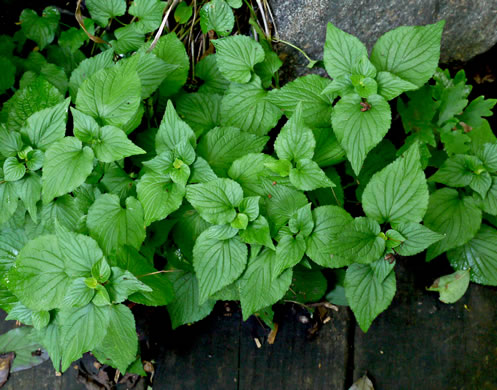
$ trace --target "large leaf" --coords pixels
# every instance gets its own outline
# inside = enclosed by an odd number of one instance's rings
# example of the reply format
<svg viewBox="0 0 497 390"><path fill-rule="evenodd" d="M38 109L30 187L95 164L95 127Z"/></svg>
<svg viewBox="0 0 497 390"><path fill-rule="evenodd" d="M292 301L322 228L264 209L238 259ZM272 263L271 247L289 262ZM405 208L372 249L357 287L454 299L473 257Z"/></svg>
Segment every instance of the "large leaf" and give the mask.
<svg viewBox="0 0 497 390"><path fill-rule="evenodd" d="M183 44L178 38L175 33L169 33L169 34L162 36L153 50L154 54L168 64L178 66L175 70L167 75L160 87L160 95L166 97L173 95L184 85L187 79L190 66L190 61Z"/></svg>
<svg viewBox="0 0 497 390"><path fill-rule="evenodd" d="M440 44L444 22L443 20L435 24L424 26L403 26L388 32L379 38L372 50L371 57L371 61L376 67L378 71L387 71L403 79L420 87L429 80L435 71L439 61L440 53Z"/></svg>
<svg viewBox="0 0 497 390"><path fill-rule="evenodd" d="M0 215L0 225L9 220L11 216L15 213L18 205L18 196L15 188L15 184L12 182L2 181L4 182L0 182L0 205L2 212Z"/></svg>
<svg viewBox="0 0 497 390"><path fill-rule="evenodd" d="M488 285L497 286L497 230L486 225L481 225L481 228L475 236L465 244L449 251L447 256L452 266L455 270L470 270L470 275L471 281L481 284Z"/></svg>
<svg viewBox="0 0 497 390"><path fill-rule="evenodd" d="M200 22L203 34L207 34L209 31L214 30L218 36L226 36L230 34L234 26L235 20L233 12L228 4L225 0L211 0L202 7L200 11Z"/></svg>
<svg viewBox="0 0 497 390"><path fill-rule="evenodd" d="M137 249L140 247L145 238L145 233L144 214L142 206L139 201L132 197L126 198L126 208L121 207L120 200L117 195L109 194L104 194L97 198L88 211L87 224L90 234L101 246L106 254L110 254L124 246L128 245Z"/></svg>
<svg viewBox="0 0 497 390"><path fill-rule="evenodd" d="M329 267L333 268L342 266L338 257L333 255L333 249L325 250L330 240L342 231L343 227L352 221L352 217L342 208L335 206L322 206L316 208L312 211L314 222L314 228L311 234L306 241L307 248L306 253L314 262L324 267Z"/></svg>
<svg viewBox="0 0 497 390"><path fill-rule="evenodd" d="M444 252L448 250L465 244L474 237L480 227L482 216L482 212L477 206L473 198L465 196L460 196L456 189L443 188L434 192L430 197L428 209L424 221L426 226L430 229L434 231L445 235L445 238L435 243L429 247L426 256L427 261L431 260Z"/></svg>
<svg viewBox="0 0 497 390"><path fill-rule="evenodd" d="M173 330L181 325L195 322L200 320L210 314L215 304L215 300L208 300L202 304L199 303L199 291L197 279L193 273L177 270L172 270L167 276L173 284L176 299L167 306L171 319Z"/></svg>
<svg viewBox="0 0 497 390"><path fill-rule="evenodd" d="M347 270L345 280L345 288L347 300L362 330L366 333L375 318L382 312L388 308L396 292L396 284L395 273L391 272L383 282L375 277L373 268L369 265L357 264L353 264Z"/></svg>
<svg viewBox="0 0 497 390"><path fill-rule="evenodd" d="M264 60L264 52L259 43L246 36L238 35L215 40L212 41L216 49L216 60L220 71L228 80L239 83L246 83L250 81L254 66Z"/></svg>
<svg viewBox="0 0 497 390"><path fill-rule="evenodd" d="M100 26L104 27L107 25L109 18L111 18L124 15L126 11L126 4L125 0L87 0L85 3L88 9L93 20L95 20Z"/></svg>
<svg viewBox="0 0 497 390"><path fill-rule="evenodd" d="M73 137L66 137L51 145L45 155L45 162L42 175L43 185L42 195L44 204L49 202L55 197L63 195L74 190L84 182L93 169L93 163L94 155L92 150L88 147L82 145L81 141Z"/></svg>
<svg viewBox="0 0 497 390"><path fill-rule="evenodd" d="M15 229L6 229L1 231L0 232L0 271L2 274L8 271L15 262L17 256L21 250L25 245L28 241L27 235L23 230L19 229L13 230Z"/></svg>
<svg viewBox="0 0 497 390"><path fill-rule="evenodd" d="M63 101L63 95L50 83L43 77L38 77L26 87L19 89L9 101L7 128L10 130L20 130L25 123L26 120L33 114L45 108L51 107Z"/></svg>
<svg viewBox="0 0 497 390"><path fill-rule="evenodd" d="M391 119L391 112L390 107L384 98L379 95L372 95L368 97L367 102L368 106L365 107L360 96L356 94L351 94L343 97L336 105L332 117L333 128L336 136L341 145L344 149L355 173L359 174L366 156L383 138L390 127Z"/></svg>
<svg viewBox="0 0 497 390"><path fill-rule="evenodd" d="M62 371L64 371L70 366L72 362L78 359L85 353L100 345L105 337L110 318L110 306L97 306L91 303L80 308L75 308L59 311L61 345L63 345L62 354Z"/></svg>
<svg viewBox="0 0 497 390"><path fill-rule="evenodd" d="M21 131L29 140L32 146L44 151L52 144L65 136L66 131L67 113L70 100L69 98L64 101L52 107L44 109L35 113L28 118L25 125L21 130Z"/></svg>
<svg viewBox="0 0 497 390"><path fill-rule="evenodd" d="M142 176L138 182L137 187L137 194L138 198L142 204L144 212L144 221L146 226L155 221L163 219L168 215L179 208L182 203L185 192L185 187L172 182L170 178L166 176L151 172Z"/></svg>
<svg viewBox="0 0 497 390"><path fill-rule="evenodd" d="M425 177L421 165L418 144L414 144L403 154L393 162L379 172L374 174L364 191L362 198L364 212L369 217L375 219L381 224L387 222L391 224L396 224L410 222L420 222L422 219L427 209L429 195Z"/></svg>
<svg viewBox="0 0 497 390"><path fill-rule="evenodd" d="M114 53L112 49L108 49L103 52L92 57L86 59L81 62L78 66L71 74L69 82L69 90L72 100L75 101L77 94L79 88L83 82L99 70L107 68L113 66L113 57Z"/></svg>
<svg viewBox="0 0 497 390"><path fill-rule="evenodd" d="M38 16L36 12L30 9L24 9L20 16L20 22L23 33L26 37L35 41L38 45L40 50L44 49L49 44L53 41L60 19L60 13L57 8L53 6L49 6L44 9L41 17Z"/></svg>
<svg viewBox="0 0 497 390"><path fill-rule="evenodd" d="M160 26L163 12L166 6L165 2L158 0L134 0L130 6L128 12L132 15L138 18L137 27L141 32L146 33L151 32L155 30Z"/></svg>
<svg viewBox="0 0 497 390"><path fill-rule="evenodd" d="M186 198L205 220L211 223L220 225L229 223L235 219L237 213L235 207L239 206L243 197L243 191L239 184L229 179L217 179L209 182L191 185L187 186Z"/></svg>
<svg viewBox="0 0 497 390"><path fill-rule="evenodd" d="M367 50L363 43L358 38L343 31L338 28L331 23L328 23L327 27L326 40L324 48L323 60L328 74L334 79L343 76L352 75L354 66L362 56L367 56Z"/></svg>
<svg viewBox="0 0 497 390"><path fill-rule="evenodd" d="M168 101L165 113L156 136L155 144L157 153L160 153L171 150L173 151L177 148L179 144L185 141L192 143L195 143L195 134L188 124L183 121L178 115L171 101Z"/></svg>
<svg viewBox="0 0 497 390"><path fill-rule="evenodd" d="M262 87L259 77L254 77L249 83L245 84L232 83L226 92L222 100L221 107L221 123L225 126L233 126L245 131L258 135L266 135L271 129L275 127L283 112L267 98L268 93Z"/></svg>
<svg viewBox="0 0 497 390"><path fill-rule="evenodd" d="M292 279L292 270L288 269L275 279L273 273L274 263L276 260L276 252L270 249L264 249L258 256L249 260L247 268L240 281L240 300L242 308L243 319L245 320L257 311L272 305L283 298L291 283Z"/></svg>
<svg viewBox="0 0 497 390"><path fill-rule="evenodd" d="M339 257L358 263L366 264L376 260L382 255L385 249L385 239L380 236L381 229L379 224L375 221L369 218L363 217L358 217L351 222L343 226L339 233L334 235L332 239L329 243L329 247L324 249Z"/></svg>
<svg viewBox="0 0 497 390"><path fill-rule="evenodd" d="M136 71L131 67L116 67L99 70L82 83L77 95L76 102L77 109L88 115L92 116L102 125L112 125L118 127L122 127L128 123L134 117L138 110L141 100L141 86L140 79Z"/></svg>
<svg viewBox="0 0 497 390"><path fill-rule="evenodd" d="M433 231L423 225L410 222L412 223L404 223L395 226L395 230L405 237L405 241L395 248L395 251L402 256L413 256L421 252L436 242L445 238L443 235Z"/></svg>
<svg viewBox="0 0 497 390"><path fill-rule="evenodd" d="M214 226L204 231L197 239L193 251L193 263L195 271L199 284L199 301L201 305L211 296L215 293L236 280L242 273L245 269L248 253L247 247L236 234L236 229ZM225 233L232 233L226 236Z"/></svg>
<svg viewBox="0 0 497 390"><path fill-rule="evenodd" d="M216 173L222 175L226 173L232 162L244 155L250 153L257 153L262 151L269 138L265 136L257 136L240 130L234 127L221 127L210 130L201 140L197 149L197 153L206 160Z"/></svg>
<svg viewBox="0 0 497 390"><path fill-rule="evenodd" d="M221 124L220 113L222 96L217 94L210 93L198 92L199 93L184 94L177 100L177 111L180 117L194 130L196 135L199 136L208 130L218 126Z"/></svg>
<svg viewBox="0 0 497 390"><path fill-rule="evenodd" d="M54 235L45 235L28 242L18 255L16 266L11 269L9 276L10 283L9 287L26 306L34 310L50 310L61 306L62 301L72 280L68 273L69 271L76 272L74 276L80 276L78 270L86 266L91 269L90 257L97 261L101 256L98 249L88 241L94 241L87 237L78 243L71 241L67 242L61 247L61 241ZM80 256L81 252L87 253L87 257ZM76 257L70 256L76 253ZM78 265L72 264L77 261Z"/></svg>
<svg viewBox="0 0 497 390"><path fill-rule="evenodd" d="M296 162L296 161L304 159L312 159L316 143L311 129L305 126L303 115L302 105L300 103L296 109L294 114L287 122L283 128L279 133L275 141L274 146L275 151L279 159L283 160L283 159Z"/></svg>
<svg viewBox="0 0 497 390"><path fill-rule="evenodd" d="M136 358L138 351L138 340L135 327L135 322L133 314L129 308L121 304L110 306L109 315L109 321L106 335L101 344L96 346L96 350L94 352L101 363L110 365L118 368L121 373L126 372L128 367Z"/></svg>
<svg viewBox="0 0 497 390"><path fill-rule="evenodd" d="M283 111L288 118L295 113L298 104L301 103L302 109L303 120L306 125L312 127L329 127L332 108L333 97L330 97L322 93L326 87L330 84L330 80L316 75L308 75L299 78L287 84L280 89L276 89L270 92L268 96L269 100Z"/></svg>

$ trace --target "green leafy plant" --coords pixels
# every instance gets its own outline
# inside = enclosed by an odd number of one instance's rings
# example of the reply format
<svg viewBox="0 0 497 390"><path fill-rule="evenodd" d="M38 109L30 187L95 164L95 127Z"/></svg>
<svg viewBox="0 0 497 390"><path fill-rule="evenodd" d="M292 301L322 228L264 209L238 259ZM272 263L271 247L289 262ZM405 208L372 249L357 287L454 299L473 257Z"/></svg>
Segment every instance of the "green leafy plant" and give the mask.
<svg viewBox="0 0 497 390"><path fill-rule="evenodd" d="M332 303L349 304L364 332L390 304L396 292L395 261L400 256L414 256L427 249L428 261L446 252L458 276L444 277L432 288L451 288L442 299L450 303L462 296L470 280L496 286L497 142L485 119L496 101L480 97L468 104L469 89L463 72L451 78L447 71L437 70L443 22L422 27L401 27L381 36L369 56L363 43L329 23L323 63L332 80L311 73L279 87L278 71L282 63L271 47L271 38L251 19L259 40L243 35L229 35L234 27L233 10L243 6L241 1L216 0L194 4L135 0L127 11L125 0L104 3L86 0L91 19L79 19L86 30L60 27L58 10L48 6L41 17L29 9L21 14L21 29L14 37L0 36L0 89L5 95L0 121L0 307L26 326L30 341L44 346L58 372L90 350L101 361L125 372L143 373L131 304L167 306L173 328L200 320L209 314L217 300L240 300L244 320L255 314L272 326L272 305L282 300L303 304L319 301L326 295ZM385 138L393 122L389 101L406 92L396 103L407 135L392 143ZM199 22L204 39L201 50L191 38ZM162 13L176 20L163 35ZM324 269L336 275L337 282L329 288ZM246 2L252 16L255 10Z"/></svg>

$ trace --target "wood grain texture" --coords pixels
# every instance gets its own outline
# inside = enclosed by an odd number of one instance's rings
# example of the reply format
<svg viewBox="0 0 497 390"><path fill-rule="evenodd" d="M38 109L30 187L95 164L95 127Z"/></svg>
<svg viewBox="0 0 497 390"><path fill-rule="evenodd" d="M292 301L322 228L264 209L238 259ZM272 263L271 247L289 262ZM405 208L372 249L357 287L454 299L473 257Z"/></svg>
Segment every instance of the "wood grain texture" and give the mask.
<svg viewBox="0 0 497 390"><path fill-rule="evenodd" d="M398 292L390 308L376 319L366 335L356 326L354 349L354 380L366 373L375 381L375 390L406 390L413 389L436 390L497 390L497 289L471 284L469 290L461 300L451 306L438 301L438 294L424 291L436 277L453 271L445 267L443 260L437 260L441 265L427 268L422 258L404 259L397 267Z"/></svg>

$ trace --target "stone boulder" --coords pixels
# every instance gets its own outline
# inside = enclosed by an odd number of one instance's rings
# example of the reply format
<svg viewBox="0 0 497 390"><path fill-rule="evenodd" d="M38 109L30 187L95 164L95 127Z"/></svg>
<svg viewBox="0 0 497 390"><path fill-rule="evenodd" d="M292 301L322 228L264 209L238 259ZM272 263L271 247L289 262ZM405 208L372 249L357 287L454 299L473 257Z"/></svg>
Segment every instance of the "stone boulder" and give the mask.
<svg viewBox="0 0 497 390"><path fill-rule="evenodd" d="M370 50L378 38L387 31L403 25L422 25L434 23L442 19L446 21L442 41L441 62L466 61L477 55L490 49L497 41L497 0L330 0L268 0L272 9L280 39L287 41L301 48L313 59L322 59L323 47L325 40L327 23L331 22L339 28L358 37ZM289 55L289 65L298 74L308 73L306 69L300 66L308 64L303 56L293 49L283 44L279 48Z"/></svg>

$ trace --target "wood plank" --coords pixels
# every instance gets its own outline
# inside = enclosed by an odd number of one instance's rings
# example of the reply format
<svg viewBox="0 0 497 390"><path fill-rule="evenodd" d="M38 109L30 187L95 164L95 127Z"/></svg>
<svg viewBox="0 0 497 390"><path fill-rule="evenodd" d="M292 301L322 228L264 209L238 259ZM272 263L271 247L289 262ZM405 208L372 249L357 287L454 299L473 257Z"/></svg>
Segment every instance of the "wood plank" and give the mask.
<svg viewBox="0 0 497 390"><path fill-rule="evenodd" d="M463 298L453 305L446 305L438 300L438 294L425 291L425 287L430 285L438 276L452 272L445 261L439 259L436 264L427 265L422 257L401 260L397 267L397 283L398 291L390 308L375 321L366 335L357 326L355 334L354 378L356 379L366 372L375 381L375 390L441 389L448 390L497 390L497 289L472 284Z"/></svg>
<svg viewBox="0 0 497 390"><path fill-rule="evenodd" d="M309 331L313 325L311 321L303 324L302 318L309 318L308 311L296 305L285 305L280 319L278 319L279 329L273 346L267 343L267 332L256 319L252 318L242 324L240 351L240 390L265 389L274 389L297 390L343 389L346 373L346 363L348 359L347 337L348 325L348 312L342 308L338 313L330 312L331 320L322 326L314 337L309 338ZM258 348L253 338L258 338L262 345Z"/></svg>
<svg viewBox="0 0 497 390"><path fill-rule="evenodd" d="M58 377L55 375L55 371L50 359L42 364L29 369L17 372L11 374L7 382L2 388L6 390L34 389L39 390L84 390L87 388L82 384L77 382L77 369L73 368L79 363L74 363L64 374ZM0 310L0 334L7 332L15 327L15 321L5 321L6 313Z"/></svg>
<svg viewBox="0 0 497 390"><path fill-rule="evenodd" d="M223 303L218 303L210 316L203 320L190 326L182 326L173 331L170 330L168 317L160 319L161 335L155 330L150 338L156 342L161 339L161 355L158 359L153 384L153 389L170 390L202 390L206 389L221 390L234 390L238 388L239 337L241 316L239 311L231 308L228 314Z"/></svg>

